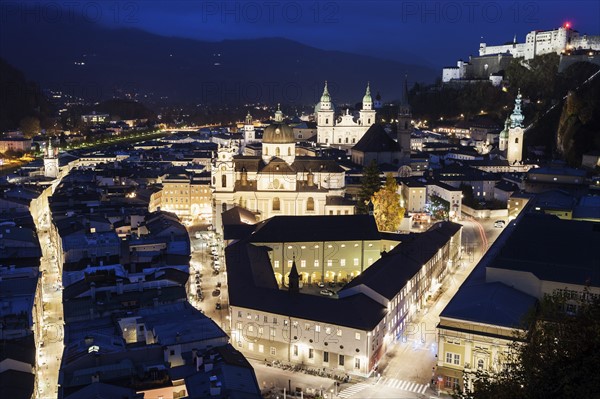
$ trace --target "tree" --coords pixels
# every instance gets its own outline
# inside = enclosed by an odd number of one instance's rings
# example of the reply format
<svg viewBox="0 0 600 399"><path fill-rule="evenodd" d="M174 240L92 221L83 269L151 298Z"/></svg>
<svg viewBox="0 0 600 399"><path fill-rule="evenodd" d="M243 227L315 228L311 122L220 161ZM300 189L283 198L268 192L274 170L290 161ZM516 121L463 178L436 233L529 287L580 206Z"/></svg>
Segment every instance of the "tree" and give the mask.
<svg viewBox="0 0 600 399"><path fill-rule="evenodd" d="M427 205L429 213L433 217L438 220L448 220L449 217L450 203L437 195L431 194L429 204Z"/></svg>
<svg viewBox="0 0 600 399"><path fill-rule="evenodd" d="M36 117L28 116L21 119L20 124L20 128L22 132L25 137L30 138L34 136L39 133L41 129L40 126L40 120Z"/></svg>
<svg viewBox="0 0 600 399"><path fill-rule="evenodd" d="M405 210L400 204L401 197L398 191L398 185L394 177L390 173L387 176L385 185L373 195L372 200L374 207L374 215L379 231L390 231L395 232L399 229Z"/></svg>
<svg viewBox="0 0 600 399"><path fill-rule="evenodd" d="M566 294L547 296L542 299L537 310L527 317L524 326L531 326L526 333L517 334L513 346L513 354L508 367L496 374L492 375L481 372L475 375L473 391L454 394L455 398L465 399L512 398L518 399L557 398L587 398L598 397L600 357L600 298L591 294L586 290L581 294L574 294L570 291L565 290Z"/></svg>
<svg viewBox="0 0 600 399"><path fill-rule="evenodd" d="M361 187L358 195L357 208L357 213L362 214L368 214L368 203L371 199L374 193L379 190L381 186L380 173L377 163L373 160L363 169L363 175L361 179Z"/></svg>

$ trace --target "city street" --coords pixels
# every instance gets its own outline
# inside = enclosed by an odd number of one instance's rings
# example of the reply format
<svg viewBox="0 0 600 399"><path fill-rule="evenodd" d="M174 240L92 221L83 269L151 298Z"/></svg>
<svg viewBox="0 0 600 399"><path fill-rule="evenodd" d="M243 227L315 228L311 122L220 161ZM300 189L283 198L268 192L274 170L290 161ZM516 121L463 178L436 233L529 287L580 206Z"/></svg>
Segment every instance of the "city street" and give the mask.
<svg viewBox="0 0 600 399"><path fill-rule="evenodd" d="M41 262L43 310L43 332L38 350L38 387L37 398L42 399L56 398L58 390L58 377L64 346L64 327L62 301L62 280L57 261L57 249L51 241L48 231L49 225L48 215L37 221L38 235L43 255Z"/></svg>

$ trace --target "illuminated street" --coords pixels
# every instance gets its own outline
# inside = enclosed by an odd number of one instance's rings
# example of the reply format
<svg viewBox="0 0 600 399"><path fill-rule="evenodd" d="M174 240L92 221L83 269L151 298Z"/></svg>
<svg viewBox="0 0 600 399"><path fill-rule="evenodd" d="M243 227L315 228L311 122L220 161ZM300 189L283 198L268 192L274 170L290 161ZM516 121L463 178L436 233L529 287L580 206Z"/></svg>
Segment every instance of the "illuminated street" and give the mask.
<svg viewBox="0 0 600 399"><path fill-rule="evenodd" d="M64 329L62 301L62 285L61 276L57 261L57 248L51 241L48 231L49 225L48 217L41 219L37 221L38 235L43 253L41 264L44 309L43 318L44 322L43 329L42 345L38 352L38 366L39 390L37 398L42 399L57 398L58 376L63 351Z"/></svg>

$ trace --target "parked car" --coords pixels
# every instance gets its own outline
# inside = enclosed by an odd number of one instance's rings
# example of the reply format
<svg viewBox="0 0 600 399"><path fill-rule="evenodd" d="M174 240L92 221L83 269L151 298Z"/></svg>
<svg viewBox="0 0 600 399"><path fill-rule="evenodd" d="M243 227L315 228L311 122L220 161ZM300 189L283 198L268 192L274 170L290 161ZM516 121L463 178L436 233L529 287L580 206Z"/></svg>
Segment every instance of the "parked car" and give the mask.
<svg viewBox="0 0 600 399"><path fill-rule="evenodd" d="M326 296L333 296L334 294L334 292L330 290L326 289L324 289L320 291L320 294Z"/></svg>
<svg viewBox="0 0 600 399"><path fill-rule="evenodd" d="M494 227L498 228L502 228L505 227L506 223L504 220L498 220L494 222Z"/></svg>

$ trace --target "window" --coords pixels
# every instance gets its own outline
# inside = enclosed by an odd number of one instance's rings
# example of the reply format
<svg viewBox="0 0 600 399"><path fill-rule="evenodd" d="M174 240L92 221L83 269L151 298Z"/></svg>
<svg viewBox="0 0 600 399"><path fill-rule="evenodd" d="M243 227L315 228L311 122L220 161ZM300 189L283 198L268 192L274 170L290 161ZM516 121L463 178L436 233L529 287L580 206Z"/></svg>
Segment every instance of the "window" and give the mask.
<svg viewBox="0 0 600 399"><path fill-rule="evenodd" d="M270 329L270 337L273 338L276 336L276 329L272 327Z"/></svg>
<svg viewBox="0 0 600 399"><path fill-rule="evenodd" d="M345 360L345 359L344 355L341 355L340 353L339 358L339 363L338 361L339 366L344 366Z"/></svg>
<svg viewBox="0 0 600 399"><path fill-rule="evenodd" d="M310 359L314 359L314 350L313 348L309 348L308 351L308 358Z"/></svg>
<svg viewBox="0 0 600 399"><path fill-rule="evenodd" d="M331 333L331 327L326 327L325 329L325 333L326 335L330 335Z"/></svg>
<svg viewBox="0 0 600 399"><path fill-rule="evenodd" d="M293 345L293 354L294 356L298 356L298 345Z"/></svg>
<svg viewBox="0 0 600 399"><path fill-rule="evenodd" d="M459 387L459 385L458 378L445 376L447 377L444 378L444 385L446 388L450 388L454 389Z"/></svg>
<svg viewBox="0 0 600 399"><path fill-rule="evenodd" d="M323 353L323 361L324 363L328 363L329 361L329 352L325 351Z"/></svg>
<svg viewBox="0 0 600 399"><path fill-rule="evenodd" d="M359 260L358 258L354 258L353 261L353 265L355 266L359 266Z"/></svg>
<svg viewBox="0 0 600 399"><path fill-rule="evenodd" d="M314 267L319 267L319 260L315 259L314 262Z"/></svg>
<svg viewBox="0 0 600 399"><path fill-rule="evenodd" d="M356 369L360 369L360 363L361 365L360 358L358 357L355 358L354 366Z"/></svg>
<svg viewBox="0 0 600 399"><path fill-rule="evenodd" d="M254 344L253 342L249 342L248 345L248 349L251 351L255 350L254 349Z"/></svg>
<svg viewBox="0 0 600 399"><path fill-rule="evenodd" d="M288 147L288 152L287 150L288 154L286 155L291 156L291 149L292 148Z"/></svg>
<svg viewBox="0 0 600 399"><path fill-rule="evenodd" d="M328 260L327 261L327 266L330 267L333 265L333 261L330 259Z"/></svg>
<svg viewBox="0 0 600 399"><path fill-rule="evenodd" d="M306 260L301 260L301 266L302 268L306 267Z"/></svg>
<svg viewBox="0 0 600 399"><path fill-rule="evenodd" d="M276 348L274 347L270 347L270 355L275 356L276 354Z"/></svg>
<svg viewBox="0 0 600 399"><path fill-rule="evenodd" d="M321 327L320 325L316 325L315 328L315 332L319 332L321 331Z"/></svg>
<svg viewBox="0 0 600 399"><path fill-rule="evenodd" d="M460 363L460 356L459 354L455 354L450 352L446 352L446 363L457 365L461 364Z"/></svg>
<svg viewBox="0 0 600 399"><path fill-rule="evenodd" d="M341 329L337 329L336 334L338 336L342 336L342 331Z"/></svg>
<svg viewBox="0 0 600 399"><path fill-rule="evenodd" d="M484 361L483 359L479 359L477 363L477 368L481 370L484 368Z"/></svg>
<svg viewBox="0 0 600 399"><path fill-rule="evenodd" d="M314 211L314 199L313 197L309 197L307 200L306 210L309 211Z"/></svg>
<svg viewBox="0 0 600 399"><path fill-rule="evenodd" d="M274 268L279 268L279 260L275 260L274 263Z"/></svg>
<svg viewBox="0 0 600 399"><path fill-rule="evenodd" d="M275 211L280 211L280 199L278 197L274 197L273 199L272 206L272 210Z"/></svg>
<svg viewBox="0 0 600 399"><path fill-rule="evenodd" d="M260 344L259 343L258 348L259 353L264 353L264 345Z"/></svg>
<svg viewBox="0 0 600 399"><path fill-rule="evenodd" d="M174 356L175 354L175 350L170 350L170 356Z"/></svg>
<svg viewBox="0 0 600 399"><path fill-rule="evenodd" d="M226 175L222 175L221 178L221 183L222 187L226 187L227 185L227 177Z"/></svg>
<svg viewBox="0 0 600 399"><path fill-rule="evenodd" d="M515 138L515 143L518 144L519 142L519 138L517 138L519 137Z"/></svg>
<svg viewBox="0 0 600 399"><path fill-rule="evenodd" d="M241 331L243 327L242 322L237 322L237 329Z"/></svg>
<svg viewBox="0 0 600 399"><path fill-rule="evenodd" d="M346 266L346 259L340 259L340 266Z"/></svg>
<svg viewBox="0 0 600 399"><path fill-rule="evenodd" d="M280 155L280 148L278 147L276 147L275 152L275 156L279 157Z"/></svg>
<svg viewBox="0 0 600 399"><path fill-rule="evenodd" d="M358 332L355 333L355 338L356 340L360 340L361 338L361 334Z"/></svg>

